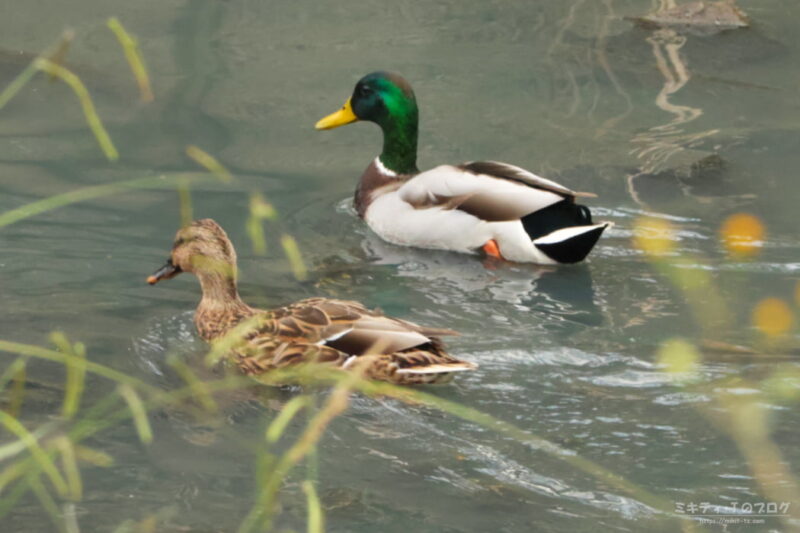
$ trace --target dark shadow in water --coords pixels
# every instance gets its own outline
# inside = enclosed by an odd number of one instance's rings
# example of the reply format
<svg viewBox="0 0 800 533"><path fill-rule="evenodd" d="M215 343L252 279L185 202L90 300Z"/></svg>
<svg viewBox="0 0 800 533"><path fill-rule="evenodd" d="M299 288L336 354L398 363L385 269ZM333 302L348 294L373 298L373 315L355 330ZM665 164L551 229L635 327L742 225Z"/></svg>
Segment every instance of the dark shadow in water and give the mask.
<svg viewBox="0 0 800 533"><path fill-rule="evenodd" d="M495 303L503 303L530 310L556 314L565 319L586 325L594 325L604 323L603 311L596 302L591 269L588 264L548 266L502 262L479 256L398 246L385 242L365 228L361 246L351 263L343 261L341 256L330 256L317 261L322 267L316 270L316 277L335 277L346 270L363 269L365 263L373 265L389 265L394 267L393 275L421 280L432 288L425 295L438 303L490 307ZM497 309L501 313L508 311Z"/></svg>

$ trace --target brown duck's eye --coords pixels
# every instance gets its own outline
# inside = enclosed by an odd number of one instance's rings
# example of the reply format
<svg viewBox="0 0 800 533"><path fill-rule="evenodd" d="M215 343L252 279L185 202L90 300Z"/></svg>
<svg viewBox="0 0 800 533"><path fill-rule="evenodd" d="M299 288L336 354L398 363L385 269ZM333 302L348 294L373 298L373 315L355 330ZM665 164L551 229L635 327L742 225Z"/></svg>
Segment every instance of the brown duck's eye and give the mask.
<svg viewBox="0 0 800 533"><path fill-rule="evenodd" d="M173 248L177 248L195 240L195 237L181 237L177 239L176 240L173 245Z"/></svg>

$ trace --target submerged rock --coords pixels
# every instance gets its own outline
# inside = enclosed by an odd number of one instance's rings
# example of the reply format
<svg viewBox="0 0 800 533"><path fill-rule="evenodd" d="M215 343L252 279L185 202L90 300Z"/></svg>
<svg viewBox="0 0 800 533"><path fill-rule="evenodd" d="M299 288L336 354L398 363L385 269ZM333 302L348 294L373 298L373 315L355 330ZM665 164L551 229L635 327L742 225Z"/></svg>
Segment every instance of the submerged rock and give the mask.
<svg viewBox="0 0 800 533"><path fill-rule="evenodd" d="M626 17L645 28L660 29L671 29L681 33L689 33L699 35L711 35L728 30L749 27L750 23L746 14L736 6L733 0L722 0L718 1L696 1L687 3L639 17Z"/></svg>

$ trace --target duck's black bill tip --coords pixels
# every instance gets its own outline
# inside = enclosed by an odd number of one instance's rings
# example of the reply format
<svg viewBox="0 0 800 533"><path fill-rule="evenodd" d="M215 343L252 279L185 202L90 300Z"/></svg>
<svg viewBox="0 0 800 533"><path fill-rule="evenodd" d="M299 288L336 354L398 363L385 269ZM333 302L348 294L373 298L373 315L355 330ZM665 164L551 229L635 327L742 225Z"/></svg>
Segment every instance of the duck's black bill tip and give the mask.
<svg viewBox="0 0 800 533"><path fill-rule="evenodd" d="M170 259L165 265L160 268L154 273L147 277L147 284L153 285L163 280L170 279L175 276L181 272L180 268L172 264Z"/></svg>

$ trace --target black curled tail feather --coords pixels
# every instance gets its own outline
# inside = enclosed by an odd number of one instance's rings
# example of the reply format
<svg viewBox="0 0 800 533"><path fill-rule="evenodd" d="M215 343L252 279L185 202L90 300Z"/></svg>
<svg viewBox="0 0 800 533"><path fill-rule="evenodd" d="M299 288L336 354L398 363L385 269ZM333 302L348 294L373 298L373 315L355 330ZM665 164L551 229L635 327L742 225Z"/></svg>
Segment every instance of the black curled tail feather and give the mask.
<svg viewBox="0 0 800 533"><path fill-rule="evenodd" d="M609 224L602 224L591 226L583 226L586 230L576 234L563 240L543 243L534 241L534 246L557 263L567 264L580 262L586 257L593 248L608 225Z"/></svg>
<svg viewBox="0 0 800 533"><path fill-rule="evenodd" d="M557 230L569 227L591 225L592 221L591 213L588 207L574 203L572 198L565 199L523 217L521 221L526 232L533 241Z"/></svg>

